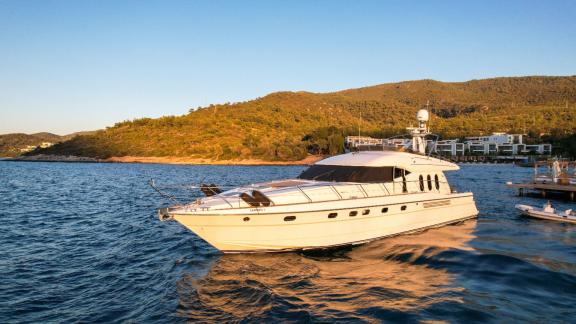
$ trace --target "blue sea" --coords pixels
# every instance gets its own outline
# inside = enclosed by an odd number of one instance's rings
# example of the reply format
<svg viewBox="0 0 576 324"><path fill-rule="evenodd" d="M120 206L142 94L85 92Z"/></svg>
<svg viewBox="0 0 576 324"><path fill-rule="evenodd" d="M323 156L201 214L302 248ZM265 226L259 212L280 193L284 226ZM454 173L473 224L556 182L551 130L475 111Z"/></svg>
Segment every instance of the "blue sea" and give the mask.
<svg viewBox="0 0 576 324"><path fill-rule="evenodd" d="M176 223L160 223L155 210L171 203L148 187L149 178L184 202L201 196L200 191L187 189L184 185L201 181L227 186L297 176L304 168L293 166L192 166L128 164L31 163L0 161L0 323L40 322L418 322L433 321L458 322L576 322L576 225L524 218L514 210L517 203L541 205L546 201L533 197L519 197L504 185L506 181L520 181L530 177L532 169L503 165L462 165L460 171L448 174L451 184L460 191L473 190L480 213L478 219L421 233L394 237L351 248L303 253L224 255ZM570 201L556 201L557 208L576 208Z"/></svg>

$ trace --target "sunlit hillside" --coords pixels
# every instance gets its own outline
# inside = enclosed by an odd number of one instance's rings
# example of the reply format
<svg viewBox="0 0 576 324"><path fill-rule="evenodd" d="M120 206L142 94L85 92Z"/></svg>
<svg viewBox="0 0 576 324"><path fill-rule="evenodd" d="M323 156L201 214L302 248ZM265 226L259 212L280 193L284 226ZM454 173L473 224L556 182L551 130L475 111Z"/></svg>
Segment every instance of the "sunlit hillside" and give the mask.
<svg viewBox="0 0 576 324"><path fill-rule="evenodd" d="M431 126L435 132L446 138L485 134L496 131L526 133L536 140L543 134L550 134L558 138L565 137L576 132L576 76L565 77L525 77L476 80L459 83L447 83L430 80L400 82L329 93L281 92L241 103L213 105L196 109L183 116L171 116L154 119L140 119L122 122L92 135L80 136L34 153L65 154L105 158L113 156L184 156L210 158L219 160L256 158L267 160L296 160L305 157L308 152L330 154L341 151L344 136L360 132L366 135L383 136L403 133L405 127L414 123L415 111L428 105L432 115Z"/></svg>

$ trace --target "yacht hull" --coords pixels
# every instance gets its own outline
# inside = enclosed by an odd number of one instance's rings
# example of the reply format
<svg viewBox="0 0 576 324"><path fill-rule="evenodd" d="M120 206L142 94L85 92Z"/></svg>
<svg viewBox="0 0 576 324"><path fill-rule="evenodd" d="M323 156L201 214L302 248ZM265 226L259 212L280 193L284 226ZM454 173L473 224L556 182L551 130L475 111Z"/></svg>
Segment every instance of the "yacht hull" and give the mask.
<svg viewBox="0 0 576 324"><path fill-rule="evenodd" d="M362 243L385 237L408 233L459 222L477 216L478 211L471 193L445 195L431 194L421 194L416 201L412 195L366 199L357 199L347 202L327 202L308 204L305 211L294 208L289 212L275 212L275 208L259 208L230 210L225 213L184 213L170 215L177 221L216 248L226 253L253 252L276 252L311 249L318 249Z"/></svg>

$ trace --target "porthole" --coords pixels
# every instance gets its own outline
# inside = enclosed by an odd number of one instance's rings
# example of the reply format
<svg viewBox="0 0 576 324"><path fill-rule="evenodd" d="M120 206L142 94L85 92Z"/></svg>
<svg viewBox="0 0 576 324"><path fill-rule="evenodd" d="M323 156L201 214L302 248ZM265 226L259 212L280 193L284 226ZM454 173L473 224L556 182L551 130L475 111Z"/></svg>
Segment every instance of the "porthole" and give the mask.
<svg viewBox="0 0 576 324"><path fill-rule="evenodd" d="M440 186L439 179L438 175L436 173L435 178L434 176L436 190L439 190Z"/></svg>
<svg viewBox="0 0 576 324"><path fill-rule="evenodd" d="M402 206L401 207L401 211L404 211L408 208L406 207L408 206L404 205Z"/></svg>
<svg viewBox="0 0 576 324"><path fill-rule="evenodd" d="M430 175L427 175L427 180L428 190L431 191L432 189L432 180Z"/></svg>
<svg viewBox="0 0 576 324"><path fill-rule="evenodd" d="M365 209L364 211L363 209L362 215L367 215L371 212L370 211L369 209Z"/></svg>
<svg viewBox="0 0 576 324"><path fill-rule="evenodd" d="M420 175L419 178L419 182L420 190L423 191L424 191L424 180L422 175Z"/></svg>
<svg viewBox="0 0 576 324"><path fill-rule="evenodd" d="M244 217L243 220L245 222L249 221L251 219L248 217Z"/></svg>
<svg viewBox="0 0 576 324"><path fill-rule="evenodd" d="M383 207L385 208L382 208L381 212L383 213L387 213L388 211L388 207Z"/></svg>
<svg viewBox="0 0 576 324"><path fill-rule="evenodd" d="M294 221L296 218L296 216L286 216L285 218L284 216L284 221Z"/></svg>
<svg viewBox="0 0 576 324"><path fill-rule="evenodd" d="M328 216L328 218L336 218L338 214L336 213L330 213Z"/></svg>
<svg viewBox="0 0 576 324"><path fill-rule="evenodd" d="M350 218L351 217L357 216L358 212L356 211L351 211L349 214Z"/></svg>

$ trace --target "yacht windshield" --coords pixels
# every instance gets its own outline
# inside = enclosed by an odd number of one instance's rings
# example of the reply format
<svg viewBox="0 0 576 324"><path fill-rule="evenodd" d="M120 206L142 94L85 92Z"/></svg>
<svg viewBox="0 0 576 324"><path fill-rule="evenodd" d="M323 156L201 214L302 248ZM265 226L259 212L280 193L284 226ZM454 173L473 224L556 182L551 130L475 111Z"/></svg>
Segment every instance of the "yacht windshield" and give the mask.
<svg viewBox="0 0 576 324"><path fill-rule="evenodd" d="M392 182L394 178L409 174L409 172L398 168L390 167L372 167L350 166L318 165L314 165L301 173L298 178L301 179L322 181L343 182L374 183Z"/></svg>

